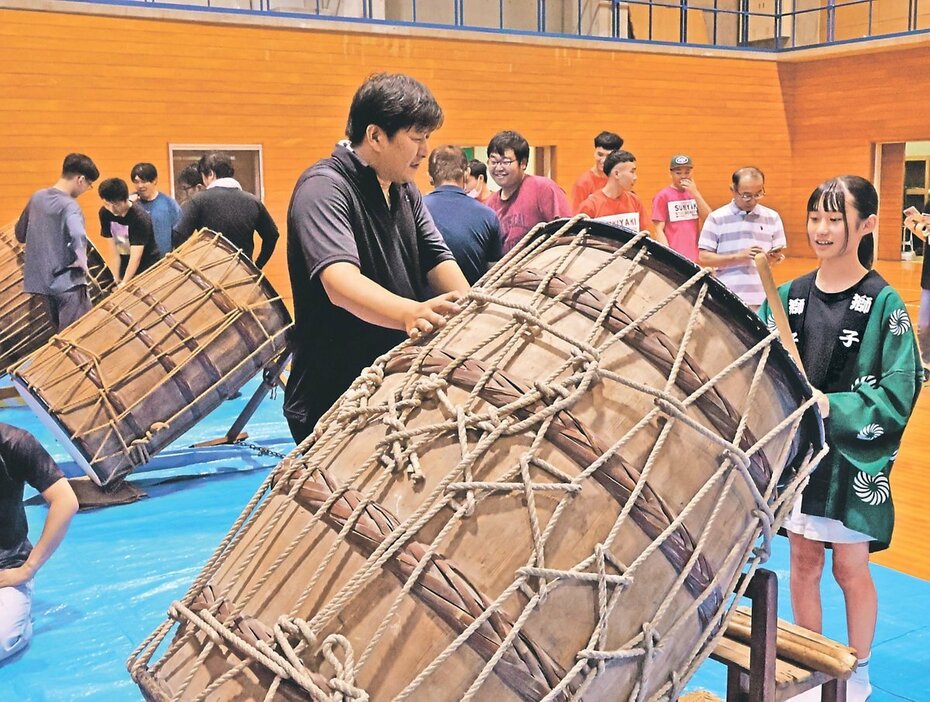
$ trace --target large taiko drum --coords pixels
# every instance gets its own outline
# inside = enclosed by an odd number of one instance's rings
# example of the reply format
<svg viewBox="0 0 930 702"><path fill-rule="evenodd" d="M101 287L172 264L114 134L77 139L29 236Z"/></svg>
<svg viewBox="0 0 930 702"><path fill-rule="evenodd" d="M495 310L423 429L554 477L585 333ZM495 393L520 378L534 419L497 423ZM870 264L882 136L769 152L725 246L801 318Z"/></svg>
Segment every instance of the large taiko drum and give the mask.
<svg viewBox="0 0 930 702"><path fill-rule="evenodd" d="M89 477L102 487L111 486L193 426L284 351L286 331L291 323L289 312L268 281L245 255L220 235L203 229L149 270L131 280L32 355L10 369L11 379L25 400L57 436Z"/></svg>
<svg viewBox="0 0 930 702"><path fill-rule="evenodd" d="M128 668L149 700L640 700L675 699L721 632L741 571L752 571L822 447L822 425L796 366L757 318L708 274L646 237L595 222L554 222L530 235L468 295L464 309L440 332L396 348L364 372L303 443L274 470L184 598L170 605L169 617L133 655Z"/></svg>
<svg viewBox="0 0 930 702"><path fill-rule="evenodd" d="M0 229L0 373L44 344L55 334L55 330L44 306L36 297L23 290L23 272L24 246L15 239L14 223ZM87 240L88 294L94 305L110 293L114 280L105 262L92 243Z"/></svg>

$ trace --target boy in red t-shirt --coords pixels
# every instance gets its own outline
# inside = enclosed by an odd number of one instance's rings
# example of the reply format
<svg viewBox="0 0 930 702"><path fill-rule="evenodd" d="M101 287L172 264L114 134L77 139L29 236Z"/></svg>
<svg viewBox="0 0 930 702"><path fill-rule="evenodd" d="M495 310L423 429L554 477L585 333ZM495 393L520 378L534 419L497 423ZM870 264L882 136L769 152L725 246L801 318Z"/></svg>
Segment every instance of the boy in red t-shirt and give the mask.
<svg viewBox="0 0 930 702"><path fill-rule="evenodd" d="M604 163L606 158L611 152L621 149L624 142L623 138L613 132L603 131L594 138L594 165L583 173L574 184L572 191L572 213L579 213L581 205L587 197L605 186L607 178L604 174Z"/></svg>
<svg viewBox="0 0 930 702"><path fill-rule="evenodd" d="M607 177L607 182L605 186L591 195L582 203L579 212L598 220L618 225L637 232L648 228L650 219L641 199L632 191L637 179L635 155L627 151L619 150L608 155L604 163L604 171ZM663 236L659 241L666 243Z"/></svg>
<svg viewBox="0 0 930 702"><path fill-rule="evenodd" d="M670 163L671 185L667 186L657 193L653 200L652 217L657 234L663 234L668 242L668 246L692 261L698 262L698 239L700 232L700 221L710 215L711 209L700 193L692 177L693 163L689 155L679 154L672 158Z"/></svg>

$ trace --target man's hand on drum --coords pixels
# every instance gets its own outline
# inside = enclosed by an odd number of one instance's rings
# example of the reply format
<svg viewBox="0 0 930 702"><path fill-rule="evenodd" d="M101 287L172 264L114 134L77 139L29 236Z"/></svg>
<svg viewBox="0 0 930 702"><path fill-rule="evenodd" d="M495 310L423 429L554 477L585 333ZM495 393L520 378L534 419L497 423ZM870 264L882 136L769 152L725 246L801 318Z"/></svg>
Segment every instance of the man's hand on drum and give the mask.
<svg viewBox="0 0 930 702"><path fill-rule="evenodd" d="M404 315L404 324L405 330L411 339L415 339L424 334L429 334L445 325L447 318L459 312L461 308L457 303L461 298L461 294L455 290L429 299L423 302L412 302L410 308Z"/></svg>

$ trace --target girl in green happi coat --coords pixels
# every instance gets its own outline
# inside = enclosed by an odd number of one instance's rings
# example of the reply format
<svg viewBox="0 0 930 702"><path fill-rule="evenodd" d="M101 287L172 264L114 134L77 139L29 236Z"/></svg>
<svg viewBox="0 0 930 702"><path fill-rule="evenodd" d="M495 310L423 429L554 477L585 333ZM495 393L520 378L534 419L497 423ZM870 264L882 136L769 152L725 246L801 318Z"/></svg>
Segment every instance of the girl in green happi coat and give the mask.
<svg viewBox="0 0 930 702"><path fill-rule="evenodd" d="M848 685L848 700L866 700L871 692L868 676L868 663L877 617L877 595L869 570L869 552L887 548L892 534L894 514L888 477L920 388L922 370L911 323L900 295L871 267L878 198L873 184L857 176L843 176L826 181L814 190L808 202L807 237L820 263L818 270L781 286L779 291L811 385L816 389L830 451L815 471L785 526L790 541L790 590L795 622L820 633L822 625L820 582L827 545L833 549L833 573L844 594L849 645L856 650L860 663ZM766 303L759 314L771 328L775 325Z"/></svg>

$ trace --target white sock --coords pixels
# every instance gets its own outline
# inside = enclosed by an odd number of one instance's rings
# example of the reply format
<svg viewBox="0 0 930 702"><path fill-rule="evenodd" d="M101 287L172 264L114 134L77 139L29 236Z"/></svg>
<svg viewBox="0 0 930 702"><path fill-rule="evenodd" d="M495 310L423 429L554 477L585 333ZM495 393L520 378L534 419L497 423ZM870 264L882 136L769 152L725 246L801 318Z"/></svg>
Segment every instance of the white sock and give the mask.
<svg viewBox="0 0 930 702"><path fill-rule="evenodd" d="M849 681L855 681L864 686L869 686L869 668L870 656L863 659L858 659L857 665Z"/></svg>

